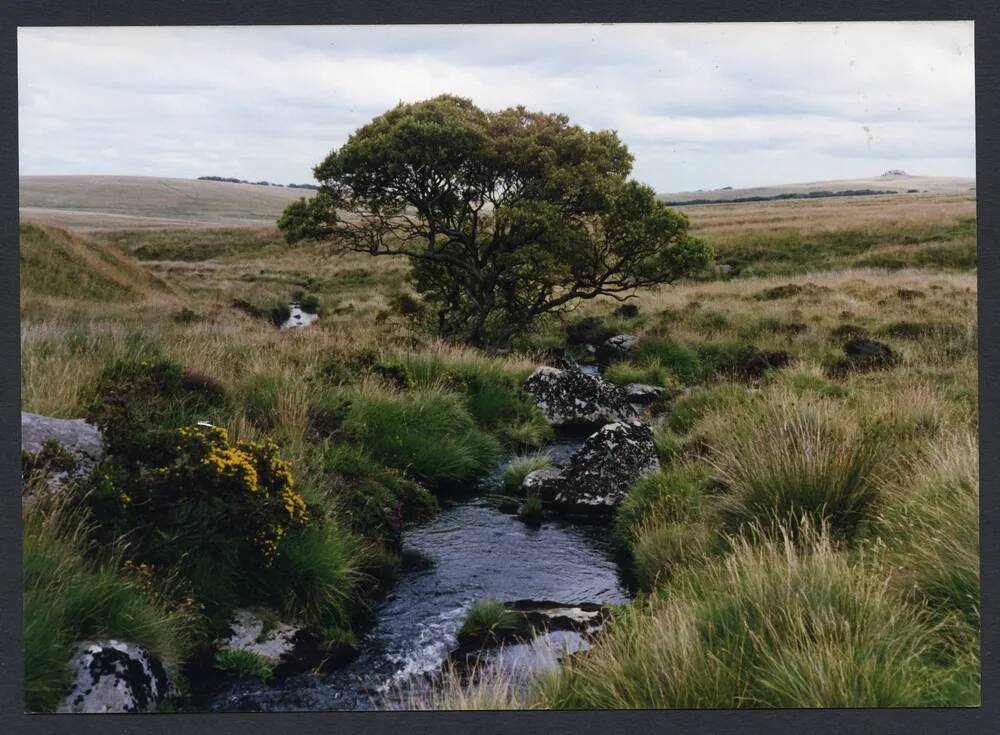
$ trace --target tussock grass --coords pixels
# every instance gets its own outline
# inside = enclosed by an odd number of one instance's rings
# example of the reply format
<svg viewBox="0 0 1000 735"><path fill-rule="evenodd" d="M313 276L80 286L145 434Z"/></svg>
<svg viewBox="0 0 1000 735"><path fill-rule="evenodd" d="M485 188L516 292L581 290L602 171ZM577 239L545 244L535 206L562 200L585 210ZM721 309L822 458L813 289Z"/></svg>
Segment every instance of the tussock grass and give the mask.
<svg viewBox="0 0 1000 735"><path fill-rule="evenodd" d="M504 470L501 481L503 491L508 494L518 494L524 479L529 474L537 470L548 468L552 466L551 460L546 452L517 456Z"/></svg>
<svg viewBox="0 0 1000 735"><path fill-rule="evenodd" d="M524 627L524 620L521 616L505 607L503 603L492 599L483 599L475 602L470 608L458 632L459 636L475 635L479 636L521 631Z"/></svg>
<svg viewBox="0 0 1000 735"><path fill-rule="evenodd" d="M23 634L25 661L25 706L30 711L53 711L70 683L67 665L77 642L113 637L146 647L172 670L184 659L190 650L195 621L191 611L170 606L163 595L164 587L154 588L142 577L125 569L122 547L98 549L89 541L89 520L66 494L49 494L41 487L35 487L33 500L24 503L23 522L24 541L22 562ZM169 589L170 579L159 583Z"/></svg>
<svg viewBox="0 0 1000 735"><path fill-rule="evenodd" d="M264 681L270 680L273 675L273 665L261 656L251 651L239 649L227 649L218 652L215 656L214 661L215 667L229 676L237 679L248 678L258 678Z"/></svg>
<svg viewBox="0 0 1000 735"><path fill-rule="evenodd" d="M453 394L433 389L415 392L411 395L390 395L370 389L353 397L350 412L344 426L378 461L406 472L415 478L436 487L469 481L487 471L496 461L499 450L496 440L478 428L460 399Z"/></svg>
<svg viewBox="0 0 1000 735"><path fill-rule="evenodd" d="M654 598L618 612L611 627L588 654L573 660L561 674L546 681L537 696L541 706L561 708L643 708L915 706L936 701L945 683L926 661L931 643L929 635L877 577L850 563L827 536L810 532L796 534L809 539L805 546L786 537L758 544L736 540L732 554L691 570L673 581L669 597Z"/></svg>
<svg viewBox="0 0 1000 735"><path fill-rule="evenodd" d="M728 491L719 499L718 512L725 527L731 531L739 531L748 527L779 529L806 517L816 526L828 525L834 533L849 538L873 516L879 495L875 472L880 446L876 440L861 433L850 415L835 404L824 402L807 403L791 401L772 404L727 418L716 430L710 462Z"/></svg>

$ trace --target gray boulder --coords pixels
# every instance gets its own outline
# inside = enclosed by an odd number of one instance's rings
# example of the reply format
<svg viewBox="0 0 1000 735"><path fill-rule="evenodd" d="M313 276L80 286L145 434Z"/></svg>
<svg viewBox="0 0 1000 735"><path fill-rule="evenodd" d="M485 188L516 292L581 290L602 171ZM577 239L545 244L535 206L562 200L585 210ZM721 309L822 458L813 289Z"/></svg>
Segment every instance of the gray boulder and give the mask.
<svg viewBox="0 0 1000 735"><path fill-rule="evenodd" d="M621 334L610 337L597 348L596 355L597 359L602 363L607 363L625 356L638 342L637 336L626 334Z"/></svg>
<svg viewBox="0 0 1000 735"><path fill-rule="evenodd" d="M633 419L637 414L621 389L597 376L587 374L575 369L565 369L543 366L535 370L524 383L524 389L533 399L548 422L556 426L600 426L605 424Z"/></svg>
<svg viewBox="0 0 1000 735"><path fill-rule="evenodd" d="M636 481L646 474L659 468L651 427L636 421L607 424L590 436L570 458L563 470L540 470L527 474L521 488L527 493L539 495L551 510L571 514L606 514L612 510Z"/></svg>
<svg viewBox="0 0 1000 735"><path fill-rule="evenodd" d="M71 472L59 472L50 477L50 484L59 485L70 479L87 474L105 455L105 447L101 433L95 426L82 419L62 419L43 416L27 412L21 412L21 446L23 452L33 455L38 454L46 443L54 443L73 456L77 464Z"/></svg>
<svg viewBox="0 0 1000 735"><path fill-rule="evenodd" d="M133 644L111 640L81 643L69 665L74 675L72 690L57 710L61 712L84 713L137 713L152 712L168 692L169 684L164 666L144 648Z"/></svg>
<svg viewBox="0 0 1000 735"><path fill-rule="evenodd" d="M667 390L661 387L647 384L635 383L631 383L623 386L623 390L629 401L635 404L646 404L651 403L666 394Z"/></svg>

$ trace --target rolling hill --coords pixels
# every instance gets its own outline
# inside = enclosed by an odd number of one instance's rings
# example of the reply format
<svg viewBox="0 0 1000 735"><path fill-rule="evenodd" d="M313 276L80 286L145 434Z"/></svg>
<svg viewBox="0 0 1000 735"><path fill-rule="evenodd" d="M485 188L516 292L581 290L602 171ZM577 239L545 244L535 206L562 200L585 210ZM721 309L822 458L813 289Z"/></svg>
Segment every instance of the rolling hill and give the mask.
<svg viewBox="0 0 1000 735"><path fill-rule="evenodd" d="M770 199L786 195L806 195L817 192L835 192L863 190L941 194L953 194L966 193L976 188L975 178L965 177L919 176L900 173L888 173L883 175L865 178L819 181L760 187L689 191L659 194L660 199L670 202L682 203L697 200L710 200L714 202L728 202L758 197Z"/></svg>
<svg viewBox="0 0 1000 735"><path fill-rule="evenodd" d="M75 176L20 176L20 210L21 220L76 229L157 227L201 225L220 226L272 225L286 206L298 198L311 195L310 190L174 178L119 176Z"/></svg>

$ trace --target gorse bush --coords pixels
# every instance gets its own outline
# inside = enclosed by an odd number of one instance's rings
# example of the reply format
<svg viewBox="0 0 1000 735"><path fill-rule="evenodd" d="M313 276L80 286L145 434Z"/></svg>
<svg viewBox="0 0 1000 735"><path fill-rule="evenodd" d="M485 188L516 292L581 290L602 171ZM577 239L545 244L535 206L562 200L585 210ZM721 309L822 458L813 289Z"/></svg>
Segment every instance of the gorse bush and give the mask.
<svg viewBox="0 0 1000 735"><path fill-rule="evenodd" d="M303 498L295 492L288 464L277 457L277 447L272 441L231 444L225 430L215 427L185 427L174 432L170 442L157 452L159 465L144 465L140 472L111 474L98 471L92 478L88 501L101 522L99 530L103 538L128 537L131 558L160 567L185 569L194 583L196 595L207 603L216 601L224 605L234 601L223 596L227 590L232 594L237 579L271 565L285 536L310 524L311 519Z"/></svg>
<svg viewBox="0 0 1000 735"><path fill-rule="evenodd" d="M832 532L843 537L852 537L860 525L872 519L879 493L874 471L879 448L877 441L861 432L855 419L835 405L824 402L792 402L774 403L722 419L713 444L710 460L727 491L720 500L718 510L721 521L728 530L737 531L752 526L774 529L784 526L794 528L804 517L815 525L828 525Z"/></svg>
<svg viewBox="0 0 1000 735"><path fill-rule="evenodd" d="M22 568L25 707L31 711L53 711L66 692L70 682L69 664L74 645L81 641L108 638L122 639L147 648L173 670L190 652L196 611L193 606L168 601L165 591L170 589L169 580L160 579L155 586L149 576L123 562L121 546L97 546L90 538L90 524L86 511L72 502L69 494L47 495L37 487L35 496L23 515L24 538Z"/></svg>
<svg viewBox="0 0 1000 735"><path fill-rule="evenodd" d="M115 361L102 372L97 384L95 397L88 410L88 418L100 428L109 452L116 460L127 464L148 461L161 453L161 448L170 444L168 434L174 429L203 420L212 420L227 406L227 398L220 385L208 376L195 376L169 360L141 358Z"/></svg>
<svg viewBox="0 0 1000 735"><path fill-rule="evenodd" d="M478 428L459 397L439 390L422 390L409 395L360 394L353 398L349 415L344 426L377 461L405 472L417 480L435 488L472 480L485 472L495 463L499 449L496 440Z"/></svg>
<svg viewBox="0 0 1000 735"><path fill-rule="evenodd" d="M670 593L617 611L609 628L588 653L572 659L562 672L543 681L534 698L536 705L562 708L869 707L928 705L940 700L947 680L928 663L930 638L909 610L885 588L884 583L836 552L828 537L802 531L798 544L787 538L753 545L737 540L730 555L692 568L671 581Z"/></svg>

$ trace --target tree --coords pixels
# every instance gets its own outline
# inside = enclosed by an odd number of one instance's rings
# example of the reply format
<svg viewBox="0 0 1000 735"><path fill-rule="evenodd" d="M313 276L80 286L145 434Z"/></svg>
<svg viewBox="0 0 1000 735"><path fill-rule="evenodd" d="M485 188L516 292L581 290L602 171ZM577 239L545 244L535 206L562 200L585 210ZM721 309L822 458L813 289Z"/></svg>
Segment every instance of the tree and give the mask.
<svg viewBox="0 0 1000 735"><path fill-rule="evenodd" d="M667 283L706 266L710 256L706 245L689 235L687 218L658 202L651 188L628 179L633 158L614 131L589 132L570 124L565 115L530 112L520 106L493 113L481 110L468 100L446 94L426 101L396 106L361 128L313 170L320 187L315 197L290 204L277 223L291 244L304 238L330 240L336 248L378 255L405 255L412 261L414 286L435 309L441 335L480 346L499 346L529 329L540 316L572 308L579 300L607 296L625 301L639 288Z"/></svg>

